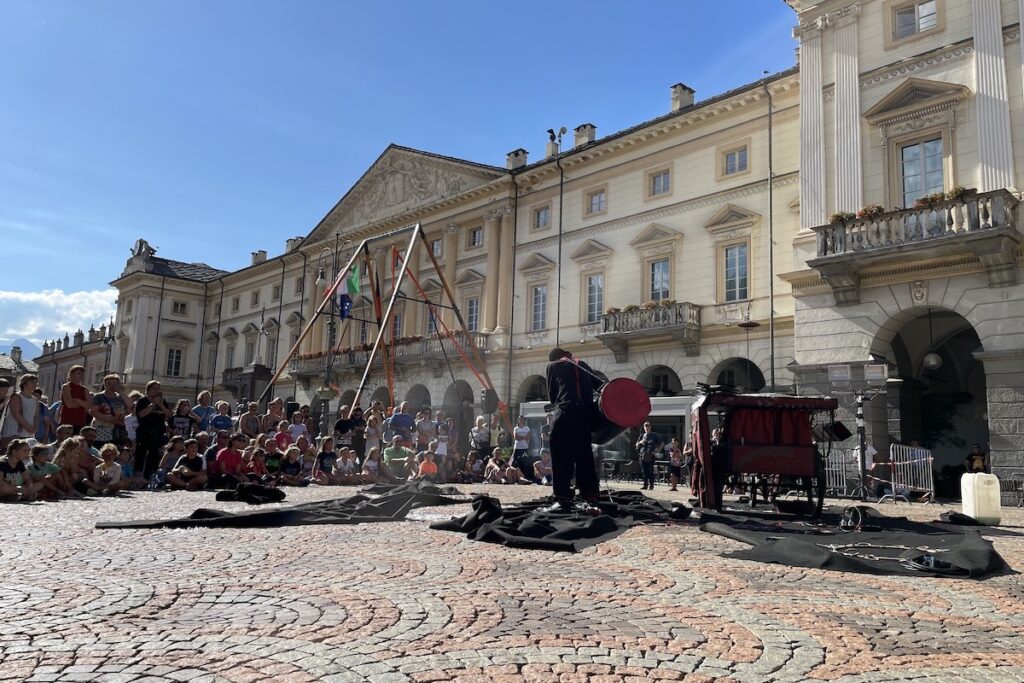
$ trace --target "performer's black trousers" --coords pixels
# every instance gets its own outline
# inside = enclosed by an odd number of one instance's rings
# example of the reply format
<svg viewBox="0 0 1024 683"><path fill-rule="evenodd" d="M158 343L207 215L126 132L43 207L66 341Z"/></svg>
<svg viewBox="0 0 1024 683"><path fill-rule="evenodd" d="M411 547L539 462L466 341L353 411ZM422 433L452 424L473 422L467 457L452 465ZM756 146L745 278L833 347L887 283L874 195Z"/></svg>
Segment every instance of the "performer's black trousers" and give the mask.
<svg viewBox="0 0 1024 683"><path fill-rule="evenodd" d="M571 501L574 496L572 481L574 473L581 498L596 500L598 493L598 481L591 443L590 409L581 405L560 409L557 413L551 430L550 447L552 457L553 483L553 492L556 498L566 502Z"/></svg>

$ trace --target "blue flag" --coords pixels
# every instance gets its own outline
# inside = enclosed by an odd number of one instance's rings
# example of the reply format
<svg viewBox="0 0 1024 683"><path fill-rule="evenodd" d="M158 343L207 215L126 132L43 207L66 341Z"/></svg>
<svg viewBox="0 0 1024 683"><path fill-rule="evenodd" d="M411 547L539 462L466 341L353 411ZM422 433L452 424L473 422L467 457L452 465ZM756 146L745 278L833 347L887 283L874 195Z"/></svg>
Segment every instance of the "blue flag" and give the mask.
<svg viewBox="0 0 1024 683"><path fill-rule="evenodd" d="M351 313L353 302L350 296L347 293L339 295L338 302L340 318L343 319L347 318Z"/></svg>

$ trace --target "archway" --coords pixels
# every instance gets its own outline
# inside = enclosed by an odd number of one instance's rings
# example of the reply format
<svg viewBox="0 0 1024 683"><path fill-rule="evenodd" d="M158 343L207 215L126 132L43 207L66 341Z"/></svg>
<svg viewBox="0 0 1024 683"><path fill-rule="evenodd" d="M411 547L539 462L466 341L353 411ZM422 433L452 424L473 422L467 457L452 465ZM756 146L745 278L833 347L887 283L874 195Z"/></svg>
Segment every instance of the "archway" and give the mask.
<svg viewBox="0 0 1024 683"><path fill-rule="evenodd" d="M474 393L470 385L462 380L457 380L447 387L444 398L443 407L445 416L455 420L455 428L454 432L455 442L463 454L467 453L469 449L469 431L473 424L475 418L474 403Z"/></svg>
<svg viewBox="0 0 1024 683"><path fill-rule="evenodd" d="M731 385L742 391L754 393L761 391L766 385L763 374L756 364L745 358L735 357L723 361L716 366L709 375L708 383L722 385Z"/></svg>
<svg viewBox="0 0 1024 683"><path fill-rule="evenodd" d="M423 384L416 384L410 388L406 395L405 400L409 405L410 410L414 414L425 408L431 407L431 400L429 390Z"/></svg>
<svg viewBox="0 0 1024 683"><path fill-rule="evenodd" d="M390 403L390 394L387 386L381 386L374 390L370 398L371 404L375 401L380 401L385 407L389 407Z"/></svg>
<svg viewBox="0 0 1024 683"><path fill-rule="evenodd" d="M339 402L339 408L346 405L351 407L356 394L355 390L350 389L343 392L340 397Z"/></svg>
<svg viewBox="0 0 1024 683"><path fill-rule="evenodd" d="M973 354L984 350L978 334L965 318L947 309L919 307L903 311L879 332L872 346L872 353L885 358L896 366L895 376L902 381L888 388L888 406L898 409L898 416L889 419L888 431L891 438L903 443L915 440L933 452L937 495L959 495L958 480L964 458L972 443L979 443L986 451L989 437L985 367Z"/></svg>
<svg viewBox="0 0 1024 683"><path fill-rule="evenodd" d="M532 375L525 378L520 384L517 394L517 403L537 401L548 401L546 378L539 375Z"/></svg>
<svg viewBox="0 0 1024 683"><path fill-rule="evenodd" d="M638 377L638 381L647 391L649 396L678 396L682 391L681 382L676 372L667 366L661 365L653 365L643 370Z"/></svg>

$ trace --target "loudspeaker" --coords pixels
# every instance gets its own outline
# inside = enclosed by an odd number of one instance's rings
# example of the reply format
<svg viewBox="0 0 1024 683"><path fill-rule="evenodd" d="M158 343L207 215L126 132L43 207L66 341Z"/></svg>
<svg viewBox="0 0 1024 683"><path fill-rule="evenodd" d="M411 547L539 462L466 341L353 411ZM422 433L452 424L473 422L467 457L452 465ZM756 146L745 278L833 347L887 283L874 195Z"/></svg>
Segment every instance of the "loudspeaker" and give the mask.
<svg viewBox="0 0 1024 683"><path fill-rule="evenodd" d="M837 421L832 424L820 424L815 426L812 431L817 442L823 443L828 441L830 436L832 441L836 443L844 441L853 435L846 426L841 422Z"/></svg>
<svg viewBox="0 0 1024 683"><path fill-rule="evenodd" d="M481 412L489 414L497 412L499 399L497 392L493 389L482 389L480 394L481 404Z"/></svg>

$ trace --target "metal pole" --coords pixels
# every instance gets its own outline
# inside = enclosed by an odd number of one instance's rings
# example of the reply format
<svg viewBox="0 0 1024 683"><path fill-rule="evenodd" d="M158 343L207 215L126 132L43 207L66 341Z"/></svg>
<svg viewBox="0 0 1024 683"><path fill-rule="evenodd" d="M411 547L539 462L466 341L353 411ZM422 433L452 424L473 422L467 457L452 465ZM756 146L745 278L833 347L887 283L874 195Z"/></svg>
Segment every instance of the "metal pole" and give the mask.
<svg viewBox="0 0 1024 683"><path fill-rule="evenodd" d="M867 487L866 474L867 470L866 457L866 435L863 404L864 406L864 396L863 392L857 392L856 397L856 415L857 429L859 444L859 455L858 459L859 471L861 481L860 492L860 500L866 500L867 494Z"/></svg>

